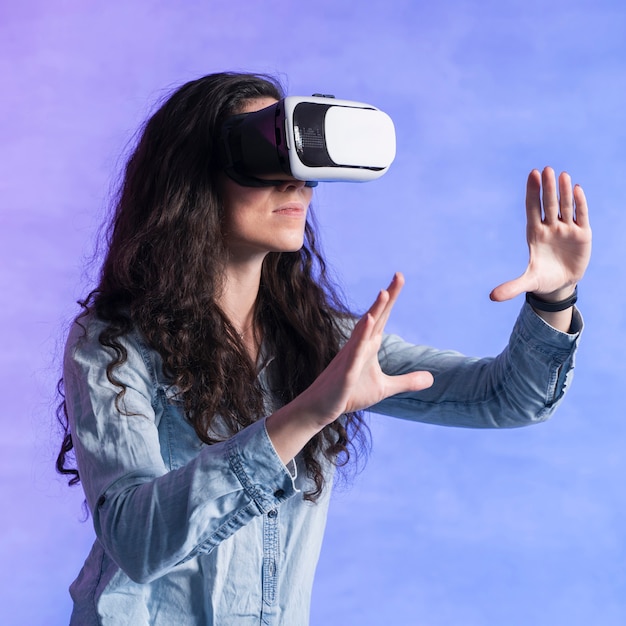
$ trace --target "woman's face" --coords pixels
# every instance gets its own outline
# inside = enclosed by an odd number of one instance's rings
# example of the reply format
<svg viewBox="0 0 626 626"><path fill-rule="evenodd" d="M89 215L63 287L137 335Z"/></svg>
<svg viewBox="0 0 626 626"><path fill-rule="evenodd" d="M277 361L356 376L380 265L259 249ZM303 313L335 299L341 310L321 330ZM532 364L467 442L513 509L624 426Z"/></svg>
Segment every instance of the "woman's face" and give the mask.
<svg viewBox="0 0 626 626"><path fill-rule="evenodd" d="M298 251L303 246L306 217L312 194L312 188L306 187L304 181L286 178L281 186L261 187L244 187L224 175L222 183L222 195L225 212L225 221L224 236L232 258L243 260L257 256L262 258L269 252ZM253 112L274 104L276 99L264 97L251 100L242 108L241 113Z"/></svg>

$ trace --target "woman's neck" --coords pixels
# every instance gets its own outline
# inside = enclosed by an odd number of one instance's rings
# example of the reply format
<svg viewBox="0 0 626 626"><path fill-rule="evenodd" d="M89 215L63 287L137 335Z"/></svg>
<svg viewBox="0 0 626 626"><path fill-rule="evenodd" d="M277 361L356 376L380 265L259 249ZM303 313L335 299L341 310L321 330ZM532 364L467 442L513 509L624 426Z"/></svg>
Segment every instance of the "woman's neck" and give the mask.
<svg viewBox="0 0 626 626"><path fill-rule="evenodd" d="M230 264L227 268L225 274L222 293L217 302L240 338L253 361L256 361L260 341L259 334L259 329L255 328L255 321L254 317L257 298L259 292L261 272L261 263L256 264L238 265Z"/></svg>

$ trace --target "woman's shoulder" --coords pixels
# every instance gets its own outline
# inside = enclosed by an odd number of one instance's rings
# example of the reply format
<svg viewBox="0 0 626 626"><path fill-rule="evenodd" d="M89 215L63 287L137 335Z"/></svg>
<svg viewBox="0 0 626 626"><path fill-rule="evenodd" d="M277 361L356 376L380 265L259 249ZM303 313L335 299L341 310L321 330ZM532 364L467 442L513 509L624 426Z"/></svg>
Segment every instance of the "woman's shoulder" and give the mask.
<svg viewBox="0 0 626 626"><path fill-rule="evenodd" d="M129 381L140 381L154 389L166 385L162 370L161 359L157 351L149 347L135 326L129 323L129 327L121 331L119 326L97 315L94 311L88 310L75 319L70 329L65 347L64 362L65 375L97 380L114 364L116 368L116 377Z"/></svg>
<svg viewBox="0 0 626 626"><path fill-rule="evenodd" d="M85 342L89 342L95 338L97 340L99 336L109 325L107 321L99 317L91 308L80 313L72 322L69 330L67 344L74 345Z"/></svg>
<svg viewBox="0 0 626 626"><path fill-rule="evenodd" d="M118 356L117 351L127 352L127 357L133 353L141 354L145 359L151 351L142 339L140 334L129 319L124 325L125 329L118 323L102 318L92 309L87 309L75 318L69 330L66 342L65 351L66 358L76 358L77 356L93 358L100 354L109 359L113 356Z"/></svg>

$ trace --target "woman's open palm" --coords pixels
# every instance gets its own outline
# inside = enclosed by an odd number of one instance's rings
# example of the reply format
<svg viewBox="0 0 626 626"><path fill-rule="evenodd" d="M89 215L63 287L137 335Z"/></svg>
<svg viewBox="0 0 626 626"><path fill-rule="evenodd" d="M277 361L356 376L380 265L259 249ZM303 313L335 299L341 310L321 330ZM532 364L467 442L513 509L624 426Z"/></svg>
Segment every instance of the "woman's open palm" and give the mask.
<svg viewBox="0 0 626 626"><path fill-rule="evenodd" d="M585 195L581 187L577 185L572 189L571 180L566 172L561 173L557 181L554 171L548 167L542 171L533 170L528 177L526 197L527 229L527 238L529 249L529 265L521 276L498 286L491 293L491 300L502 301L511 299L524 292L532 292L540 296L552 296L555 301L571 294L572 288L583 276L590 260L591 248L591 232Z"/></svg>
<svg viewBox="0 0 626 626"><path fill-rule="evenodd" d="M327 367L314 382L302 395L300 399L311 403L310 407L322 424L330 423L342 414L364 409L390 396L403 392L420 390L431 386L433 382L432 374L423 370L396 376L389 376L382 372L378 359L378 353L387 321L404 283L403 275L397 273L387 289L381 291L368 311L357 323L350 338Z"/></svg>

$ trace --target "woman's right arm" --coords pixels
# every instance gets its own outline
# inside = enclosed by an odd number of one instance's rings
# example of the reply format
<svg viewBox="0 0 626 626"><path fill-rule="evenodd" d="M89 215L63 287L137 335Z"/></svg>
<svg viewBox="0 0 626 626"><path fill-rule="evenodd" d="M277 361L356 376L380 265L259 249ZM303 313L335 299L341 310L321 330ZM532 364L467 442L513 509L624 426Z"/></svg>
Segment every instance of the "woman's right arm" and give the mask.
<svg viewBox="0 0 626 626"><path fill-rule="evenodd" d="M315 434L344 414L366 409L396 394L426 389L433 384L433 375L427 371L414 371L397 375L386 375L381 368L378 357L386 322L405 282L402 274L396 273L387 289L381 291L368 311L356 324L349 339L328 366L308 388L291 402L267 418L267 431L278 454L285 463L294 457Z"/></svg>
<svg viewBox="0 0 626 626"><path fill-rule="evenodd" d="M403 285L402 275L396 275L388 289L381 291L367 314L357 323L349 340L313 384L293 401L224 442L203 447L195 458L179 469L169 470L163 460L157 425L158 394L154 367L150 366L149 351L133 336L123 339L129 358L114 370L115 377L126 389L123 398L116 404L120 388L109 381L105 372L112 354L97 341L97 329L90 328L86 338L80 339L81 328L75 327L67 345L65 364L66 401L78 466L97 535L111 557L136 582L148 582L166 573L170 568L202 552L208 552L254 518L269 511L298 492L287 465L316 433L345 413L367 408L394 394L423 389L433 384L432 374L423 371L390 376L383 373L377 360L385 323Z"/></svg>
<svg viewBox="0 0 626 626"><path fill-rule="evenodd" d="M98 343L96 329L90 327L87 336L81 338L82 328L75 326L68 342L64 371L66 401L78 467L98 538L109 554L131 579L142 584L159 577L176 565L202 552L208 552L254 518L268 512L298 492L291 475L274 450L262 419L225 442L209 446L199 445L199 453L183 467L172 470L164 464L157 425L160 400L147 350L131 337L122 340L128 353L127 361L114 370L115 376L127 388L119 411L115 400L120 389L107 379L105 368L112 355Z"/></svg>

